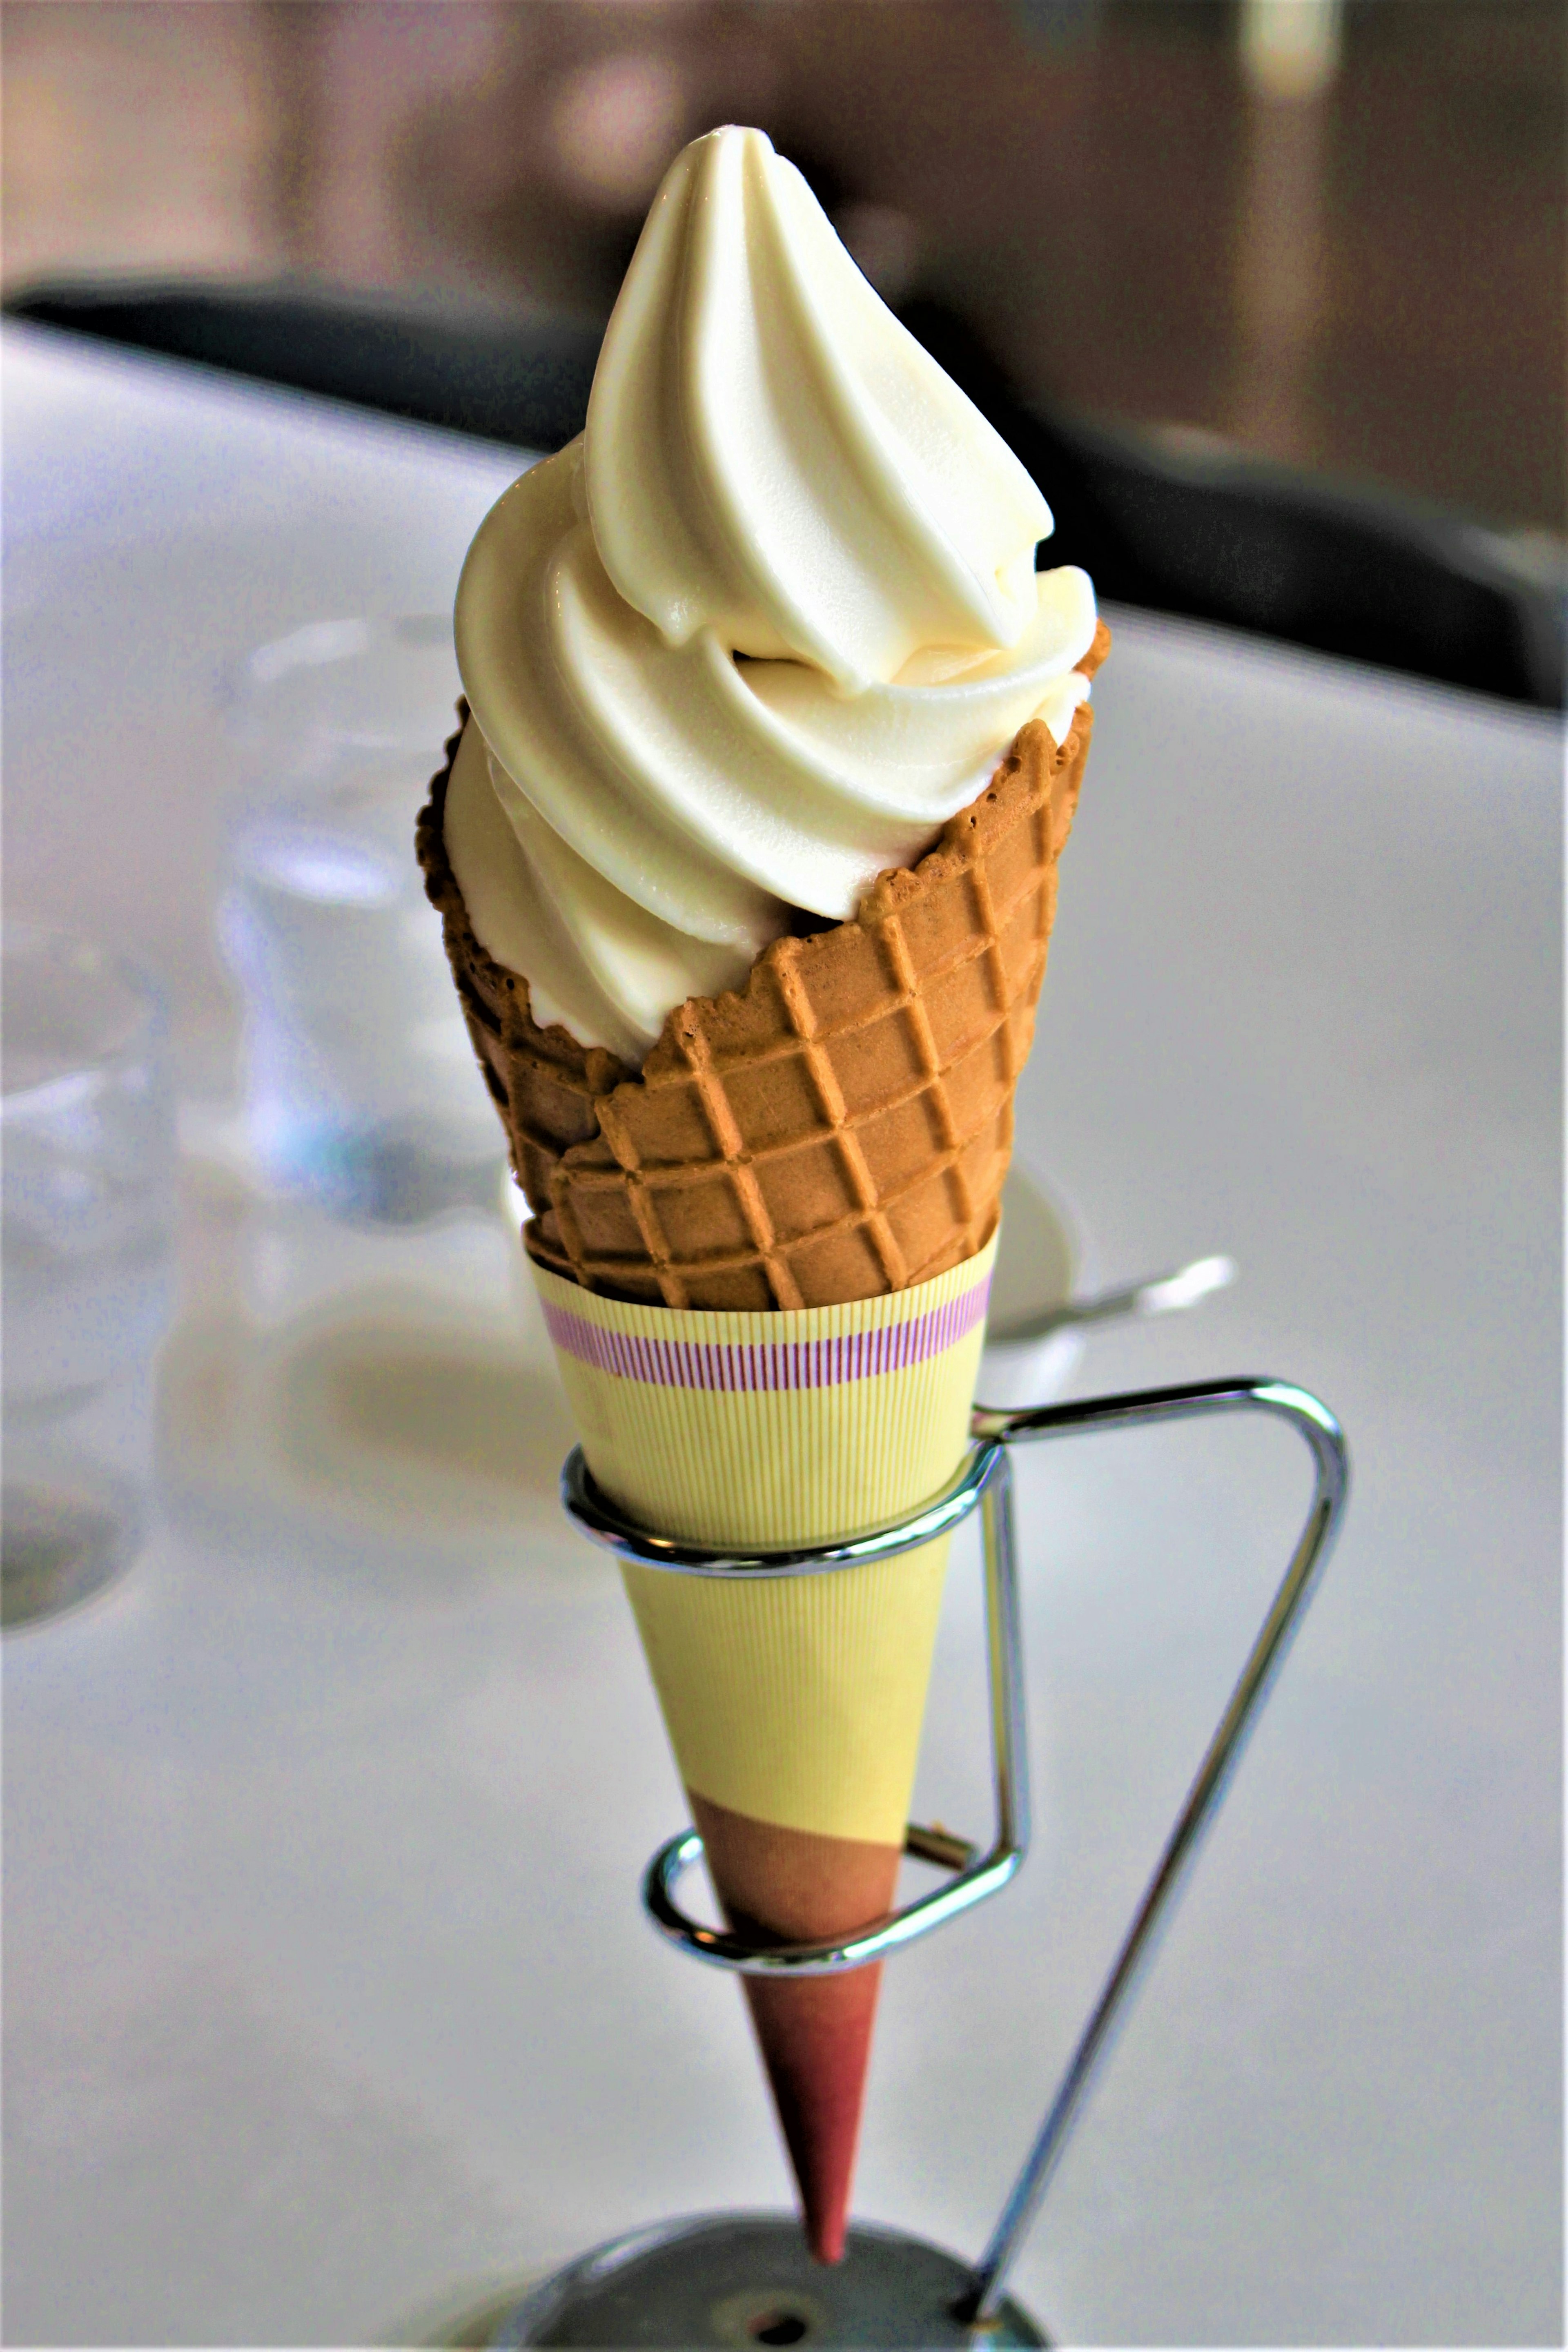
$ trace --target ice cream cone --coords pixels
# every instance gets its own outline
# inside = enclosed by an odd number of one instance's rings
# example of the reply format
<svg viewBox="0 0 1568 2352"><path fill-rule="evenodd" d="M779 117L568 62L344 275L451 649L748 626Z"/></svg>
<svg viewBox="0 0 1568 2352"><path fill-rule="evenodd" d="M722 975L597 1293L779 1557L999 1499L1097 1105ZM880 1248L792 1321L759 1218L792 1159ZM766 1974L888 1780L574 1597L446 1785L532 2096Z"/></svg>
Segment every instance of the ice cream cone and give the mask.
<svg viewBox="0 0 1568 2352"><path fill-rule="evenodd" d="M591 1469L602 1488L643 1525L701 1541L781 1543L828 1540L906 1511L940 1487L963 1457L993 1240L1011 1143L1013 1088L1028 1052L1054 909L1056 868L1082 782L1092 721L1084 704L1060 748L1038 721L1025 727L982 795L946 824L920 865L881 876L849 922L768 947L741 993L689 1001L672 1014L641 1074L533 1018L527 979L497 963L478 942L442 842L444 793L457 740L420 823L419 847L470 1031L534 1215L525 1234ZM819 1940L865 1927L893 1906L946 1563L946 1542L873 1568L741 1584L629 1567L626 1583L716 1888L731 1921L774 1941ZM841 2253L881 1972L745 1984L816 2254ZM1110 641L1102 626L1083 669L1094 668Z"/></svg>

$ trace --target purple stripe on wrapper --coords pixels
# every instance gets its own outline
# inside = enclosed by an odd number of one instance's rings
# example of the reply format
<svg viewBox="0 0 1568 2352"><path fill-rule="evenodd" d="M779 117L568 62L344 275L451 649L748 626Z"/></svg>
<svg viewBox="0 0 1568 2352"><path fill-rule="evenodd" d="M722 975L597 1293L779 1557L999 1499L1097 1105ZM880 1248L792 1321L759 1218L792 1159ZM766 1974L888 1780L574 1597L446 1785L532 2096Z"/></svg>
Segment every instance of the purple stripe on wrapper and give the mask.
<svg viewBox="0 0 1568 2352"><path fill-rule="evenodd" d="M797 1391L823 1388L905 1370L946 1351L984 1320L988 1298L989 1274L967 1291L909 1322L806 1341L713 1342L653 1339L601 1328L558 1304L544 1303L545 1320L555 1347L596 1370L663 1388L729 1392Z"/></svg>

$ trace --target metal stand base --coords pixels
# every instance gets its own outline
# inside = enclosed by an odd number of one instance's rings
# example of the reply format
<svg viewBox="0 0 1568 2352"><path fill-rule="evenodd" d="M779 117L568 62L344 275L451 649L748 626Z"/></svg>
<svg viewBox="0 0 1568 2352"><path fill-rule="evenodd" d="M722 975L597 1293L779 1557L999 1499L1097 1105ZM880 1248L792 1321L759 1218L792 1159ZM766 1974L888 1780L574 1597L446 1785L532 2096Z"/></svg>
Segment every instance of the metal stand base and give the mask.
<svg viewBox="0 0 1568 2352"><path fill-rule="evenodd" d="M852 2226L843 2262L829 2269L811 2261L794 2214L696 2216L618 2240L579 2259L496 2319L486 2341L494 2347L534 2346L713 2347L1040 2347L1051 2340L1010 2298L979 2326L958 2319L955 2309L974 2286L973 2264L912 2236L872 2225Z"/></svg>

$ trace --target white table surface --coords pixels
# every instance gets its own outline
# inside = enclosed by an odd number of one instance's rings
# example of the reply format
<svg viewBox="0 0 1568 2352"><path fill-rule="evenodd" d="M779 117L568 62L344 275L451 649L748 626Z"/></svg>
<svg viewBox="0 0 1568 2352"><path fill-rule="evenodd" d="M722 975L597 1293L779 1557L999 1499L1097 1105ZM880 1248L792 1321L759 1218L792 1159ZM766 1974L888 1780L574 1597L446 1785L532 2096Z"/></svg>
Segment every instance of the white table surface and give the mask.
<svg viewBox="0 0 1568 2352"><path fill-rule="evenodd" d="M1077 1206L1107 1279L1220 1248L1240 1260L1240 1285L1193 1315L1093 1339L1079 1391L1266 1370L1318 1389L1348 1425L1356 1475L1347 1534L1182 1908L1060 2175L1017 2289L1065 2340L1192 2343L1542 2342L1562 2328L1558 1417L1559 735L1541 716L1140 615L1115 614L1089 782L1067 864L1039 1044L1021 1092L1020 1150ZM735 1989L657 1947L637 1913L636 1874L683 1805L617 1584L554 1515L562 1410L501 1223L353 1244L194 1161L185 1182L186 1304L162 1374L162 1521L132 1574L98 1604L5 1646L6 2339L60 2344L382 2340L619 2231L689 2210L785 2202L787 2179ZM516 455L25 329L5 330L8 902L81 923L158 963L176 994L186 1087L221 1092L235 1030L210 929L218 797L229 774L214 681L246 646L319 616L446 606L465 547ZM1305 1458L1285 1431L1231 1426L1105 1440L1028 1459L1022 1486L1038 1845L1012 1890L889 1968L856 2204L961 2251L977 2248L1280 1570L1306 1494ZM916 1805L978 1830L986 1820L977 1578L957 1553ZM451 1410L420 1465L375 1453L377 1381Z"/></svg>

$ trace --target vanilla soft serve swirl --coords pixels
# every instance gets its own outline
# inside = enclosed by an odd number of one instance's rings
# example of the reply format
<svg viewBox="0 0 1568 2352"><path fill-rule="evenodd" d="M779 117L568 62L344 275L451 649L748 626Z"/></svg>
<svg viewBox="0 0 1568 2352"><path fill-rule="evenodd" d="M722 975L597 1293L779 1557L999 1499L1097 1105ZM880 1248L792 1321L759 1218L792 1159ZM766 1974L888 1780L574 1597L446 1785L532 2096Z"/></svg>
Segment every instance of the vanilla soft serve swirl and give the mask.
<svg viewBox="0 0 1568 2352"><path fill-rule="evenodd" d="M480 943L529 982L535 1017L638 1063L684 998L740 986L758 952L802 910L828 921L845 919L879 871L916 861L942 823L976 797L1021 724L1038 715L1061 742L1089 685L1077 669L1096 632L1092 583L1076 567L1036 573L1035 545L1053 526L1040 492L993 429L885 308L850 258L800 173L756 131L727 127L695 142L672 165L651 211L601 348L584 436L517 481L482 524L465 563L455 608L458 658L472 712L446 797L446 849Z"/></svg>

